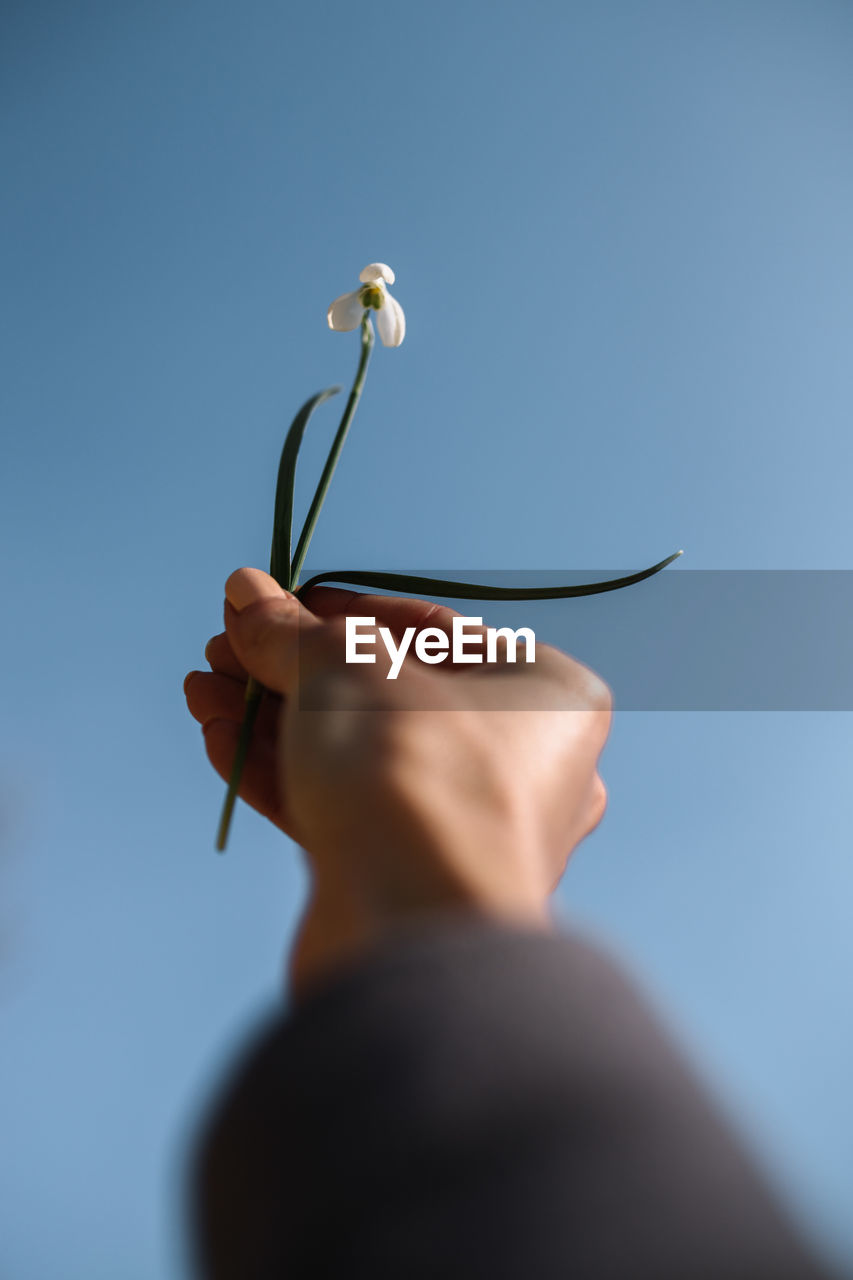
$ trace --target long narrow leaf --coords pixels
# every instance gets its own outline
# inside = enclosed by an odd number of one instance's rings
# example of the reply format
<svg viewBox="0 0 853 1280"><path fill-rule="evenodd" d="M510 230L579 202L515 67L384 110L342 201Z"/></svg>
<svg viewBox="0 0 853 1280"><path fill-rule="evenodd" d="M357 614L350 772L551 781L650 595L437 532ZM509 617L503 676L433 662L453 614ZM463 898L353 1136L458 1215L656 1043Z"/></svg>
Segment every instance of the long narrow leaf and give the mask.
<svg viewBox="0 0 853 1280"><path fill-rule="evenodd" d="M495 601L528 601L562 599L596 594L628 587L654 575L662 570L683 554L680 550L660 562L648 568L629 575L592 584L536 588L490 587L485 585L450 581L444 579L388 572L353 571L329 572L313 576L300 587L298 594L302 595L313 586L323 583L338 583L375 589L447 598Z"/></svg>
<svg viewBox="0 0 853 1280"><path fill-rule="evenodd" d="M335 386L324 390L311 397L299 410L288 431L281 453L277 480L270 562L270 574L285 590L291 587L291 538L296 465L306 425L315 408L325 400L338 393L342 388ZM253 728L263 694L263 688L253 677L249 677L245 691L244 714L216 839L216 849L224 853L244 766L251 740Z"/></svg>
<svg viewBox="0 0 853 1280"><path fill-rule="evenodd" d="M285 590L291 587L290 576L292 528L295 476L298 455L307 423L315 408L325 400L340 392L341 387L335 386L317 393L304 404L295 417L289 429L282 449L279 466L276 493L270 563L270 574Z"/></svg>

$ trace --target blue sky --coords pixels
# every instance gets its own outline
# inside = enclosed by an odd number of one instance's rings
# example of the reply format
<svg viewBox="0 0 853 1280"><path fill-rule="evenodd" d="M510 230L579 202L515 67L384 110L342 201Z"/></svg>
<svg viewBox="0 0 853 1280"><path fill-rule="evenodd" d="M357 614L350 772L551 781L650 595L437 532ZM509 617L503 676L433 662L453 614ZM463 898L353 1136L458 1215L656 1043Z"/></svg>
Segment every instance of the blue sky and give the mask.
<svg viewBox="0 0 853 1280"><path fill-rule="evenodd" d="M277 454L290 415L313 390L352 378L358 340L326 331L324 310L371 259L392 264L409 331L400 350L380 350L309 559L314 567L629 570L684 546L689 569L851 569L853 226L853 11L833 0L615 3L274 4L269 0L119 4L7 3L0 24L0 118L4 463L0 475L7 612L0 785L0 969L3 1273L33 1280L182 1277L181 1191L187 1136L237 1041L274 1000L305 883L298 851L242 809L225 859L211 851L222 792L184 708L180 683L220 624L223 580L240 563L266 564ZM810 1231L830 1254L852 1261L849 973L853 965L849 714L629 713L617 717L603 767L612 799L605 823L576 857L560 892L560 912L607 937L646 983ZM336 421L327 408L303 449L302 508Z"/></svg>

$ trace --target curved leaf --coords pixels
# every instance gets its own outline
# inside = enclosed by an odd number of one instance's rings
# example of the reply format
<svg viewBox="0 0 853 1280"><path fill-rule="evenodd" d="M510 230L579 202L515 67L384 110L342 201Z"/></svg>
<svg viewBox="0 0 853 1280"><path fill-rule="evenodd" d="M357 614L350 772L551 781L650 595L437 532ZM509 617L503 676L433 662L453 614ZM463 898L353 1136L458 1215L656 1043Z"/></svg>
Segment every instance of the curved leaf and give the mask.
<svg viewBox="0 0 853 1280"><path fill-rule="evenodd" d="M289 429L283 445L278 472L270 562L270 574L285 590L291 587L290 579L292 524L296 464L306 425L315 408L324 401L339 392L342 388L335 386L317 393L302 406L295 417Z"/></svg>
<svg viewBox="0 0 853 1280"><path fill-rule="evenodd" d="M562 599L596 594L628 587L658 573L684 553L680 550L655 565L632 574L597 583L544 588L502 588L392 572L348 571L322 573L311 577L298 591L299 596L314 586L323 583L339 583L376 589L447 598L495 601L528 601Z"/></svg>
<svg viewBox="0 0 853 1280"><path fill-rule="evenodd" d="M325 400L338 393L342 388L335 386L324 390L311 397L299 410L287 433L281 453L277 480L270 562L270 574L285 590L291 587L291 548L293 505L296 464L306 425L315 408ZM244 714L216 839L216 847L219 852L224 852L244 766L263 689L251 676L247 682Z"/></svg>

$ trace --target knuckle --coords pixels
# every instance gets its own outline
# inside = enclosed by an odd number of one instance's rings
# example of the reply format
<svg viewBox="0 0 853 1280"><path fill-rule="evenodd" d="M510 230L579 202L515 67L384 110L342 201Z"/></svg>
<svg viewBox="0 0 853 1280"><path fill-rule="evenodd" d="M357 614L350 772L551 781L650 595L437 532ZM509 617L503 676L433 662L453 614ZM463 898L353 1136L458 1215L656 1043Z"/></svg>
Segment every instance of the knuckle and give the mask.
<svg viewBox="0 0 853 1280"><path fill-rule="evenodd" d="M613 706L613 694L608 684L595 672L589 668L584 668L585 680L585 693L591 710L611 714Z"/></svg>
<svg viewBox="0 0 853 1280"><path fill-rule="evenodd" d="M613 696L610 687L596 671L572 658L572 682L579 705L586 710L602 713L609 719L613 706Z"/></svg>
<svg viewBox="0 0 853 1280"><path fill-rule="evenodd" d="M603 818L606 811L608 800L608 795L606 786L600 776L596 773L592 806L592 824L591 829L597 827Z"/></svg>
<svg viewBox="0 0 853 1280"><path fill-rule="evenodd" d="M598 673L577 659L552 646L537 644L536 658L538 663L561 685L572 708L601 712L609 716L613 708L613 695L609 686Z"/></svg>
<svg viewBox="0 0 853 1280"><path fill-rule="evenodd" d="M450 636L452 632L453 619L459 616L458 612L450 607L436 602L427 605L420 619L420 628L430 627L435 628Z"/></svg>

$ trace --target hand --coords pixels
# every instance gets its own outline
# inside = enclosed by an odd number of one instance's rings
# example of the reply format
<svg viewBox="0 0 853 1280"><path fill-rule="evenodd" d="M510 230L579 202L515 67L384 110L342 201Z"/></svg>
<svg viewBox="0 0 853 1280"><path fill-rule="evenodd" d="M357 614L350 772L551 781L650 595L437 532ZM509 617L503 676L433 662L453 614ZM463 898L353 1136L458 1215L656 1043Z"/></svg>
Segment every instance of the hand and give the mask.
<svg viewBox="0 0 853 1280"><path fill-rule="evenodd" d="M399 638L406 627L437 627L449 635L454 611L424 602L315 587L305 606L258 570L241 569L226 584L225 633L213 638L205 651L213 672L190 674L185 685L189 710L203 725L208 756L223 779L228 776L243 714L243 692L248 671L271 692L264 695L242 781L240 795L306 849L312 874L312 893L291 963L291 976L298 987L411 917L455 906L548 926L547 898L562 874L571 851L600 820L607 800L597 767L610 722L610 692L594 673L556 649L537 644L535 663L430 666L408 656L397 679L388 681L379 645L376 665L345 665L343 658L344 615L373 616Z"/></svg>

